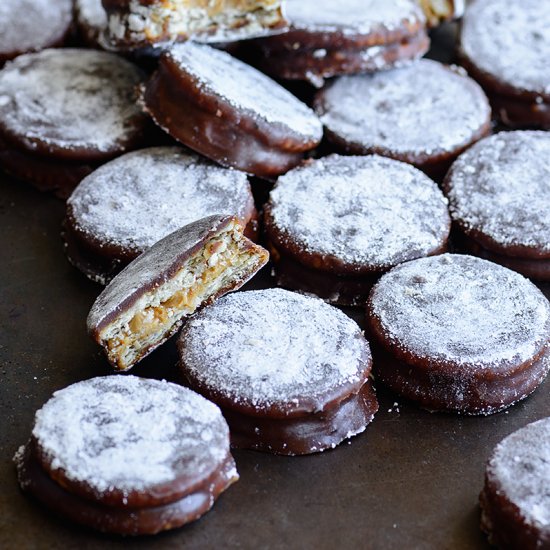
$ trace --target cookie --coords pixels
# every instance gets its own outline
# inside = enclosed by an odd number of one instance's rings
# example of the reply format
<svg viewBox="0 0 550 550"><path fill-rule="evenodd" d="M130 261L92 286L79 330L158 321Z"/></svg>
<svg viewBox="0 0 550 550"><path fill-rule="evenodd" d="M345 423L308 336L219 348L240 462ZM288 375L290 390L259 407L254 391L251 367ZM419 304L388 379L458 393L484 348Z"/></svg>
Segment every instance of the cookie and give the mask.
<svg viewBox="0 0 550 550"><path fill-rule="evenodd" d="M102 38L107 28L107 16L101 0L75 0L75 13L76 23L79 35L85 44L91 47L103 49Z"/></svg>
<svg viewBox="0 0 550 550"><path fill-rule="evenodd" d="M192 223L174 232L155 244L120 272L98 297L89 314L87 324L89 334L104 350L108 360L117 370L127 370L165 341L179 329L185 317L190 315L198 308L209 303L228 292L239 288L268 262L268 252L243 236L243 228L238 219L230 216L214 215Z"/></svg>
<svg viewBox="0 0 550 550"><path fill-rule="evenodd" d="M288 32L270 37L259 39L254 44L259 50L258 66L265 72L277 78L308 81L318 87L322 86L324 79L338 75L375 71L392 67L422 56L430 48L423 14L413 0L346 0L339 2L328 0L302 0L288 2L286 14L291 26Z"/></svg>
<svg viewBox="0 0 550 550"><path fill-rule="evenodd" d="M220 164L262 177L275 177L302 162L304 153L316 147L322 139L322 126L315 114L288 91L260 72L225 52L206 46L189 42L169 48L161 57L159 68L143 91L143 102L146 110L157 124L177 140Z"/></svg>
<svg viewBox="0 0 550 550"><path fill-rule="evenodd" d="M126 535L153 534L178 527L197 519L210 509L219 495L239 478L230 452L228 427L218 407L190 390L168 382L132 377L107 376L79 382L57 392L37 413L30 441L17 452L15 459L20 484L23 489L60 516L104 532Z"/></svg>
<svg viewBox="0 0 550 550"><path fill-rule="evenodd" d="M465 9L465 4L464 0L417 0L426 17L429 27L435 27L445 22L448 22L463 16Z"/></svg>
<svg viewBox="0 0 550 550"><path fill-rule="evenodd" d="M108 15L108 36L113 46L125 49L131 49L157 43L186 40L191 37L195 40L210 42L221 42L238 40L266 34L272 30L284 27L285 23L282 12L282 0L220 0L213 2L209 0L102 0Z"/></svg>
<svg viewBox="0 0 550 550"><path fill-rule="evenodd" d="M437 257L420 259L398 266L382 277L372 291L367 308L367 326L372 339L376 378L402 396L417 402L424 408L468 414L486 415L498 412L526 397L542 382L550 368L550 304L539 289L520 275L491 262L470 256L445 254Z"/></svg>
<svg viewBox="0 0 550 550"><path fill-rule="evenodd" d="M338 151L350 154L378 154L413 164L438 181L442 178L455 158L468 147L489 133L491 128L491 114L488 101L479 85L459 71L431 60L423 59L404 68L367 75L340 77L318 93L315 102L315 108L325 126L327 138Z"/></svg>
<svg viewBox="0 0 550 550"><path fill-rule="evenodd" d="M530 127L550 129L550 72L547 64L550 54L550 12L548 2L537 0L476 0L468 6L463 21L460 36L460 60L468 71L483 87L491 100L496 117L504 124L515 128Z"/></svg>
<svg viewBox="0 0 550 550"><path fill-rule="evenodd" d="M130 262L161 239L185 225L213 214L224 213L237 216L244 227L246 236L257 240L258 232L258 220L250 185L244 173L224 168L179 147L158 147L144 149L127 154L106 164L84 179L74 191L68 200L63 232L66 253L71 263L96 282L106 284Z"/></svg>
<svg viewBox="0 0 550 550"><path fill-rule="evenodd" d="M285 287L313 293L333 303L344 305L364 305L374 282L384 273L400 263L421 257L446 252L450 227L450 220L446 200L436 184L423 173L407 164L379 156L347 157L332 155L293 170L278 180L265 209L265 232L271 252L278 284Z"/></svg>
<svg viewBox="0 0 550 550"><path fill-rule="evenodd" d="M1 0L0 5L0 67L5 62L22 54L62 45L69 34L72 22L72 0Z"/></svg>
<svg viewBox="0 0 550 550"><path fill-rule="evenodd" d="M548 491L548 481L550 477L550 418L545 418L528 425L514 432L497 445L487 463L484 488L480 496L482 530L488 534L490 543L502 549L517 548L530 550L550 548L550 495Z"/></svg>
<svg viewBox="0 0 550 550"><path fill-rule="evenodd" d="M451 213L464 247L474 254L501 264L531 278L543 281L550 281L550 168L547 160L550 156L550 133L537 131L513 131L500 133L483 140L461 155L455 163L446 178L444 188L450 202Z"/></svg>
<svg viewBox="0 0 550 550"><path fill-rule="evenodd" d="M372 419L378 408L376 397L368 377L371 369L371 356L368 344L357 324L343 313L318 299L278 289L235 293L225 297L191 318L185 326L178 340L181 369L190 386L220 406L230 426L232 446L285 455L310 454L332 448L348 438L362 432Z"/></svg>
<svg viewBox="0 0 550 550"><path fill-rule="evenodd" d="M136 103L135 88L142 80L142 71L127 61L109 53L79 49L50 49L37 53L24 55L7 64L0 73L0 167L14 176L31 183L42 190L53 191L66 198L81 179L99 165L121 154L144 144L148 121Z"/></svg>

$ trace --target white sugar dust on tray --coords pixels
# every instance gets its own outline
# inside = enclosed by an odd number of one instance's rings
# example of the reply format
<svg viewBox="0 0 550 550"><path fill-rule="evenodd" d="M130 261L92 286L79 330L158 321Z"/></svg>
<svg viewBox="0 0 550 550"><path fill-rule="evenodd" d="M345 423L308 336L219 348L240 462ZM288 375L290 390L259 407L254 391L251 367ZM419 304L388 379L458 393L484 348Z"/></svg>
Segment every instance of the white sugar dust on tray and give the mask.
<svg viewBox="0 0 550 550"><path fill-rule="evenodd" d="M538 550L550 548L550 418L545 418L527 425L511 434L497 445L487 463L484 488L480 494L481 516L481 529L488 534L489 542L502 549L515 548L525 550Z"/></svg>
<svg viewBox="0 0 550 550"><path fill-rule="evenodd" d="M369 376L372 362L369 346L357 324L342 312L319 299L279 289L234 293L207 307L189 320L178 339L181 369L191 388L217 403L221 408L231 428L232 446L285 455L311 454L335 447L346 439L363 432L379 408Z"/></svg>
<svg viewBox="0 0 550 550"><path fill-rule="evenodd" d="M230 452L228 427L218 407L190 390L171 383L134 377L108 376L80 382L59 391L37 412L31 438L16 454L15 459L21 488L57 514L80 524L105 532L126 535L152 534L179 527L197 519L209 510L218 496L239 478Z"/></svg>
<svg viewBox="0 0 550 550"><path fill-rule="evenodd" d="M130 368L177 332L186 318L200 307L210 303L227 292L238 289L268 262L268 252L248 239L243 234L244 229L237 218L231 216L213 215L187 225L162 239L137 258L112 280L96 300L88 316L87 325L89 334L104 350L108 360L116 370L126 370Z"/></svg>
<svg viewBox="0 0 550 550"><path fill-rule="evenodd" d="M381 278L372 291L367 308L367 323L373 349L376 378L397 393L418 403L428 410L450 411L466 414L486 415L498 412L525 398L541 384L550 369L550 304L540 290L524 277L499 265L471 256L447 254L411 261L395 268Z"/></svg>
<svg viewBox="0 0 550 550"><path fill-rule="evenodd" d="M225 168L180 147L153 147L139 150L123 156L101 167L83 180L68 199L63 234L67 256L71 263L91 279L105 285L129 263L154 244L174 231L199 219L222 212L235 215L245 228L245 235L256 241L258 233L257 214L248 178L244 173Z"/></svg>

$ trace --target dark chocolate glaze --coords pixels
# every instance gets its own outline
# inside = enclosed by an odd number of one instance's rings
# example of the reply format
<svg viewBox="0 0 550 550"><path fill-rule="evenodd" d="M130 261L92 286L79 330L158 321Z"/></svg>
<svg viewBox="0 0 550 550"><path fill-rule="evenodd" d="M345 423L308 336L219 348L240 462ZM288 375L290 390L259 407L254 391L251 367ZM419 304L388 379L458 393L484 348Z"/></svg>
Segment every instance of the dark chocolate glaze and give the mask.
<svg viewBox="0 0 550 550"><path fill-rule="evenodd" d="M319 87L323 85L323 79L340 75L373 72L383 69L388 69L397 65L420 57L426 53L429 48L430 41L425 31L421 30L417 35L405 38L398 42L390 43L378 46L370 46L374 49L370 52L368 47L349 47L345 49L327 45L325 48L272 51L267 47L261 49L261 57L257 61L257 66L266 73L281 79L298 80L306 80Z"/></svg>
<svg viewBox="0 0 550 550"><path fill-rule="evenodd" d="M390 350L388 344L381 335L381 330L373 315L367 315L367 322L373 356L374 373L376 378L398 394L418 403L425 409L436 411L448 411L471 415L487 415L499 412L525 398L539 386L550 370L550 348L547 344L529 361L502 369L477 368L473 365L458 367L428 359L414 358L405 352L397 353L395 349Z"/></svg>
<svg viewBox="0 0 550 550"><path fill-rule="evenodd" d="M227 459L213 475L186 495L170 503L158 506L127 508L110 506L82 498L66 490L49 477L41 467L31 445L26 445L23 456L17 464L18 479L23 490L30 493L39 501L59 516L103 532L124 535L149 535L180 527L199 518L211 508L217 497L235 481L235 466L232 456L228 455Z"/></svg>
<svg viewBox="0 0 550 550"><path fill-rule="evenodd" d="M268 124L214 96L210 96L178 67L167 55L162 55L158 68L142 92L142 97L145 109L159 126L177 140L222 165L235 168L260 177L272 178L287 171L301 162L303 158L303 153L315 147L319 142L313 139L305 143L303 137L293 136L291 130L272 124Z"/></svg>
<svg viewBox="0 0 550 550"><path fill-rule="evenodd" d="M378 409L378 403L371 383L368 379L358 393L351 395L343 401L324 411L290 419L250 416L227 408L223 409L223 413L230 427L231 433L231 443L234 448L249 449L276 454L289 456L310 454L333 448L346 439L363 431L372 420Z"/></svg>

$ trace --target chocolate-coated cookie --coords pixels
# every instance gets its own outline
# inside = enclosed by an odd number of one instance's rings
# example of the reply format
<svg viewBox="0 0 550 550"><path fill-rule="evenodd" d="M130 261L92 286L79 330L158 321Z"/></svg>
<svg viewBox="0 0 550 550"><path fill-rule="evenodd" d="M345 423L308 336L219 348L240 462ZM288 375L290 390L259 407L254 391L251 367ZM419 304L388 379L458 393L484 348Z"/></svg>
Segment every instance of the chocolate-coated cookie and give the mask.
<svg viewBox="0 0 550 550"><path fill-rule="evenodd" d="M224 297L189 320L178 339L181 369L191 387L220 405L230 426L233 446L286 455L309 454L335 447L344 440L363 431L379 407L369 379L371 360L369 346L357 324L342 312L318 299L279 289L242 292Z"/></svg>
<svg viewBox="0 0 550 550"><path fill-rule="evenodd" d="M330 302L343 305L364 305L373 283L384 273L400 263L421 257L446 252L450 226L450 219L445 198L435 183L423 173L410 165L380 156L348 157L334 155L314 161L279 178L265 210L265 233L271 249L278 284L285 287L314 293Z"/></svg>
<svg viewBox="0 0 550 550"><path fill-rule="evenodd" d="M72 263L94 281L105 285L126 265L158 241L185 225L213 214L222 213L237 216L245 228L245 235L253 239L257 238L258 228L257 215L248 179L244 173L224 168L179 147L155 147L132 152L102 166L82 181L67 201L67 211L63 234L67 256Z"/></svg>
<svg viewBox="0 0 550 550"><path fill-rule="evenodd" d="M300 163L305 153L318 145L322 137L322 126L316 115L293 95L267 76L225 52L207 46L189 42L169 48L161 57L159 69L152 77L143 92L143 100L146 110L160 127L182 143L225 166L232 167L262 177L275 177Z"/></svg>
<svg viewBox="0 0 550 550"><path fill-rule="evenodd" d="M228 427L218 407L190 390L174 384L147 379L109 376L80 382L59 391L37 412L31 439L28 444L20 449L15 458L21 487L58 514L81 524L106 532L128 535L152 534L177 527L196 519L210 509L218 495L239 478L230 452Z"/></svg>
<svg viewBox="0 0 550 550"><path fill-rule="evenodd" d="M445 254L440 256L415 260L397 267L382 277L372 291L367 308L368 331L372 336L374 362L376 378L396 392L430 410L442 410L468 414L491 414L504 409L526 397L543 381L550 368L550 304L540 290L520 275L496 264L470 256Z"/></svg>
<svg viewBox="0 0 550 550"><path fill-rule="evenodd" d="M482 513L481 520L481 528L488 534L490 542L502 550L510 549L537 550L550 548L550 495L548 488L550 477L550 418L544 418L520 429L508 436L496 446L487 464L485 478L485 485L480 497Z"/></svg>
<svg viewBox="0 0 550 550"><path fill-rule="evenodd" d="M315 107L326 129L327 137L339 151L354 154L378 154L413 164L438 180L443 177L454 159L469 146L490 132L491 114L488 101L479 85L459 71L434 61L423 59L406 67L369 75L360 75L338 78L317 94Z"/></svg>
<svg viewBox="0 0 550 550"><path fill-rule="evenodd" d="M451 212L464 246L474 254L502 264L531 278L543 281L550 281L550 167L548 163L550 156L550 133L538 131L514 131L501 133L482 140L460 156L453 165L444 183L444 189L449 199Z"/></svg>

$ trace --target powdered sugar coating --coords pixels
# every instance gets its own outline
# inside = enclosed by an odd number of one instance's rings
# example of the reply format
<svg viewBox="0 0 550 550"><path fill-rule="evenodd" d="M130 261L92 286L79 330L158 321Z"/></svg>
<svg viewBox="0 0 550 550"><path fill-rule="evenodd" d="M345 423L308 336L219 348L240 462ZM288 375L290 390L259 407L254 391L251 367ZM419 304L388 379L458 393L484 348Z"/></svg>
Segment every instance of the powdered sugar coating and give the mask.
<svg viewBox="0 0 550 550"><path fill-rule="evenodd" d="M434 182L417 169L407 164L378 156L348 157L334 155L315 161L307 166L295 169L280 178L270 197L270 219L284 241L289 241L308 254L333 256L348 267L379 269L387 269L401 262L430 254L445 244L450 228L450 222L446 200Z"/></svg>
<svg viewBox="0 0 550 550"><path fill-rule="evenodd" d="M243 172L223 168L179 147L157 147L140 150L123 156L101 167L81 182L68 200L68 207L77 230L107 245L114 245L140 253L179 228L210 215L224 213L247 220L253 207L253 199L247 177Z"/></svg>
<svg viewBox="0 0 550 550"><path fill-rule="evenodd" d="M488 475L490 480L496 483L498 490L502 494L519 509L520 513L527 523L550 532L550 493L549 489L550 471L550 418L545 418L528 425L510 435L497 445L488 463Z"/></svg>
<svg viewBox="0 0 550 550"><path fill-rule="evenodd" d="M460 40L462 52L481 70L495 77L500 81L516 89L550 95L550 2L546 0L477 0L470 4L464 16Z"/></svg>
<svg viewBox="0 0 550 550"><path fill-rule="evenodd" d="M467 144L487 125L490 118L490 107L482 89L470 78L434 61L422 59L405 67L373 74L340 77L319 94L316 104L316 109L325 127L339 138L360 148L376 148L396 154L418 156L449 153Z"/></svg>
<svg viewBox="0 0 550 550"><path fill-rule="evenodd" d="M1 0L0 5L0 55L37 50L51 45L61 39L68 30L72 20L72 0Z"/></svg>
<svg viewBox="0 0 550 550"><path fill-rule="evenodd" d="M357 324L342 312L319 299L279 289L242 292L226 296L190 319L179 338L181 362L185 372L194 380L238 404L246 404L256 409L283 408L307 401L315 401L320 408L339 387L361 386L370 369L370 350Z"/></svg>
<svg viewBox="0 0 550 550"><path fill-rule="evenodd" d="M75 49L50 49L34 54L23 55L8 64L0 73L0 128L24 142L28 148L33 149L39 144L53 150L86 151L90 150L108 153L121 150L129 139L135 138L136 126L140 121L145 120L135 100L135 88L140 81L142 75L139 69L124 59L105 52Z"/></svg>
<svg viewBox="0 0 550 550"><path fill-rule="evenodd" d="M85 484L100 495L113 490L124 491L149 491L156 486L169 483L188 476L192 482L206 478L222 463L229 453L229 438L228 427L217 406L188 389L172 383L129 376L107 376L80 382L59 391L37 412L33 435L53 470L63 470L66 479Z"/></svg>
<svg viewBox="0 0 550 550"><path fill-rule="evenodd" d="M338 2L331 0L289 0L286 5L286 16L294 28L306 29L315 32L342 32L346 34L367 34L381 30L392 30L400 27L407 23L412 24L425 21L424 14L413 0L342 0Z"/></svg>
<svg viewBox="0 0 550 550"><path fill-rule="evenodd" d="M550 155L550 134L546 132L529 131L502 132L481 141L467 151L455 162L447 179L447 187L452 217L459 222L466 232L479 232L499 246L520 246L550 256L550 166L548 162Z"/></svg>
<svg viewBox="0 0 550 550"><path fill-rule="evenodd" d="M107 28L107 15L103 7L101 0L76 0L75 5L79 23L84 26L96 35L98 35Z"/></svg>
<svg viewBox="0 0 550 550"><path fill-rule="evenodd" d="M167 51L168 57L180 67L183 72L190 76L204 92L219 97L223 103L228 103L236 109L244 111L246 115L265 123L281 126L305 142L320 141L323 134L322 126L315 113L284 88L262 73L225 52L208 46L188 42L174 46Z"/></svg>
<svg viewBox="0 0 550 550"><path fill-rule="evenodd" d="M523 363L532 359L547 346L550 330L550 304L537 287L517 273L487 261L470 256L447 254L416 260L397 267L382 277L370 296L370 312L381 326L384 335L391 344L418 358L447 363L466 369L495 369Z"/></svg>

